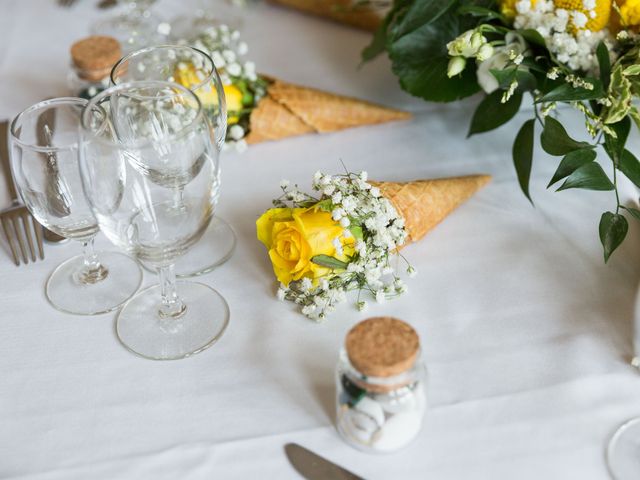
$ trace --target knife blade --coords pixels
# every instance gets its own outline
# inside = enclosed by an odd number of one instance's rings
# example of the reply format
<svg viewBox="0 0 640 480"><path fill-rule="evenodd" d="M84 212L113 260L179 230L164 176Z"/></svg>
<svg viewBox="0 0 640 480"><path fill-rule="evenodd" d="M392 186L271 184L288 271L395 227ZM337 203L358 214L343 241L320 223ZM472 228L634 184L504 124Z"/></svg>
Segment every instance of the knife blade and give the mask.
<svg viewBox="0 0 640 480"><path fill-rule="evenodd" d="M284 447L288 460L298 473L308 480L364 480L363 478L341 467L297 444L293 443L288 443Z"/></svg>

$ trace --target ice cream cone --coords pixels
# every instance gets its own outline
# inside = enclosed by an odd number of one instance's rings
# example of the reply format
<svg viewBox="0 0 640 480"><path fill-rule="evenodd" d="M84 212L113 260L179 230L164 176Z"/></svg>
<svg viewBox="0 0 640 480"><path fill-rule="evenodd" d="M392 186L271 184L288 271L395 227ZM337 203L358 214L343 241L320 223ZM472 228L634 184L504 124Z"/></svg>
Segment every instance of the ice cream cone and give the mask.
<svg viewBox="0 0 640 480"><path fill-rule="evenodd" d="M369 31L375 31L381 23L390 7L381 7L374 5L368 5L357 2L357 0L270 0L271 2L290 7L308 13L328 18L341 23L345 23Z"/></svg>
<svg viewBox="0 0 640 480"><path fill-rule="evenodd" d="M405 220L405 227L408 233L408 238L406 244L420 240L429 231L439 223L461 204L468 199L491 179L490 175L473 175L467 176L413 181L404 183L390 182L372 182L391 203Z"/></svg>
<svg viewBox="0 0 640 480"><path fill-rule="evenodd" d="M354 127L408 119L412 116L407 112L393 109L349 97L334 94L273 79L267 90L267 96L261 100L251 114L250 121L250 132L246 139L249 144L270 140L276 140L291 136L314 132L319 133L331 132Z"/></svg>

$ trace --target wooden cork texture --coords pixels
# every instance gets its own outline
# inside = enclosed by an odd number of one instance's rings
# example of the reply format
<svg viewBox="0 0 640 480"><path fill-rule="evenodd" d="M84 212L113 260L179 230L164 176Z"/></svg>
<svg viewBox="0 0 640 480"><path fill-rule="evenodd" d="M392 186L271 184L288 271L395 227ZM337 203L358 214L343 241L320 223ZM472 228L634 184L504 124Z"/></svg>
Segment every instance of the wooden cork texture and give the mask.
<svg viewBox="0 0 640 480"><path fill-rule="evenodd" d="M114 38L106 36L91 36L74 43L71 47L71 55L72 61L75 66L80 72L82 77L91 80L99 80L108 75L112 67L122 56L122 51L119 42Z"/></svg>
<svg viewBox="0 0 640 480"><path fill-rule="evenodd" d="M363 321L354 326L346 336L346 352L352 365L363 375L378 377L389 377L398 375L410 369L414 364L419 352L419 338L415 330L408 324L400 320L390 317L375 317Z"/></svg>

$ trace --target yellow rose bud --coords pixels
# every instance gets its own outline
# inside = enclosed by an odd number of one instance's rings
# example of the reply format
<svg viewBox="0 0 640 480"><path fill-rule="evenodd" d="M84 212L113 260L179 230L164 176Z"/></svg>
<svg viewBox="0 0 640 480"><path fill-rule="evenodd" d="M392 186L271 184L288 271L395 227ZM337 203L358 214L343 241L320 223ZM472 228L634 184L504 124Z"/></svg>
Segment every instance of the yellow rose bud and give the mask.
<svg viewBox="0 0 640 480"><path fill-rule="evenodd" d="M314 207L309 208L276 208L268 210L256 222L258 239L264 244L268 251L276 277L282 284L287 285L292 281L299 280L305 277L314 280L331 273L331 269L315 264L310 260L317 255L328 255L347 262L349 254L353 254L354 237L346 238L342 237L343 229L340 224L332 219L331 214ZM342 255L337 254L333 241L340 237L340 242L345 247Z"/></svg>
<svg viewBox="0 0 640 480"><path fill-rule="evenodd" d="M176 66L174 72L174 78L175 82L193 91L198 97L204 108L218 106L218 95L213 83L209 82L201 85L206 77L204 73L196 69L192 63L188 62L179 62ZM237 123L239 119L238 113L243 109L242 99L244 94L234 85L231 84L223 86L227 105L228 117L228 124L231 125Z"/></svg>

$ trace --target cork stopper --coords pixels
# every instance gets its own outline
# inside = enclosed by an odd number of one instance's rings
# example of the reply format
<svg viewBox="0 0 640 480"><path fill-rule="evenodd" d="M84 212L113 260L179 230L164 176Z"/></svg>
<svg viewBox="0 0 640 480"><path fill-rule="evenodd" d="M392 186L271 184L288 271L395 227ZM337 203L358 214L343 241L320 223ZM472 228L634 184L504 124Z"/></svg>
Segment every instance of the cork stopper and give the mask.
<svg viewBox="0 0 640 480"><path fill-rule="evenodd" d="M122 56L122 51L119 42L114 38L107 36L91 36L76 42L72 45L70 50L73 64L78 71L78 75L85 80L94 81L98 81L108 76L113 66Z"/></svg>
<svg viewBox="0 0 640 480"><path fill-rule="evenodd" d="M390 317L375 317L363 321L354 326L346 336L346 351L350 362L362 375L378 377L389 377L398 375L410 369L415 363L419 350L419 339L415 330L408 324L400 320Z"/></svg>

